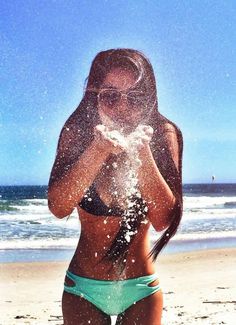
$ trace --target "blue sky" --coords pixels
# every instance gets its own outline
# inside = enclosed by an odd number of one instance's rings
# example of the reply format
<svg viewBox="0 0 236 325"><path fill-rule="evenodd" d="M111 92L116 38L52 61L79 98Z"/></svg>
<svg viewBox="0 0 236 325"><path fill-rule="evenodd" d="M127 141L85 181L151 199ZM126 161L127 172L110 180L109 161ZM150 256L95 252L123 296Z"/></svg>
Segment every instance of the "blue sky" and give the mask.
<svg viewBox="0 0 236 325"><path fill-rule="evenodd" d="M184 183L211 182L211 177L214 173L217 182L236 182L236 134L235 130L236 112L236 1L196 0L191 1L123 0L38 1L34 0L16 1L1 1L0 38L0 63L1 67L0 86L0 135L1 139L0 154L0 185L47 184L50 172L54 159L59 133L65 121L78 105L81 99L84 81L88 74L92 59L99 51L110 48L125 47L133 48L143 51L152 63L156 75L159 98L159 109L163 115L174 121L182 130L184 138L183 177Z"/></svg>

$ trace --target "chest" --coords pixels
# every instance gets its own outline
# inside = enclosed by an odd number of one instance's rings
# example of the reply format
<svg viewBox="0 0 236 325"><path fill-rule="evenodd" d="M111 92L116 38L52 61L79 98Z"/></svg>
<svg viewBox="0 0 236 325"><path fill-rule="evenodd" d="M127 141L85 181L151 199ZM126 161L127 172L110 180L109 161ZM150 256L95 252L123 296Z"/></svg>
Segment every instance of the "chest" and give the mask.
<svg viewBox="0 0 236 325"><path fill-rule="evenodd" d="M130 162L124 158L123 160L111 161L105 164L102 169L97 178L95 184L97 192L104 203L108 206L119 206L122 208L127 208L127 198L130 192L134 189L135 185L135 176L130 167Z"/></svg>

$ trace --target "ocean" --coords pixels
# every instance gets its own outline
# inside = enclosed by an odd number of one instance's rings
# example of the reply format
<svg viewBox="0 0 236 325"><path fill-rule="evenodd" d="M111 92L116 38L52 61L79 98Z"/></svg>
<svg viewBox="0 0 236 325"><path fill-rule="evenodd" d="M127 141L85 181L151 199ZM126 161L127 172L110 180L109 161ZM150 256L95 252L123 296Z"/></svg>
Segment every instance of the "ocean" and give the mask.
<svg viewBox="0 0 236 325"><path fill-rule="evenodd" d="M61 261L69 261L73 255L80 235L80 224L76 209L69 218L58 219L51 214L47 206L47 186L0 186L0 262ZM181 224L176 234L160 254L167 254L195 250L216 248L235 247L236 241L236 184L221 184L213 183L211 184L183 184L183 190L184 210ZM151 227L150 232L151 242L153 243L159 238L160 234Z"/></svg>

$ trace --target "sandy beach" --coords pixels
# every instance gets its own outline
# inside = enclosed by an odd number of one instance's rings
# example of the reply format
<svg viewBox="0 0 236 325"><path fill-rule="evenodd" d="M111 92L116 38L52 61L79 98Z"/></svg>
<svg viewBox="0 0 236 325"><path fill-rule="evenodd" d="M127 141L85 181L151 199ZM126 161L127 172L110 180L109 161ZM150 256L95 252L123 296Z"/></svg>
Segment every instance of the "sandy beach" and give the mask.
<svg viewBox="0 0 236 325"><path fill-rule="evenodd" d="M162 255L158 258L157 269L160 276L160 281L164 294L164 305L162 325L183 324L205 324L212 325L225 324L232 325L236 324L236 249L220 249ZM62 325L61 299L64 277L68 262L32 262L27 263L1 263L0 268L0 290L1 294L0 311L0 325L29 324L46 325L44 324ZM115 321L115 317L112 317L112 325Z"/></svg>

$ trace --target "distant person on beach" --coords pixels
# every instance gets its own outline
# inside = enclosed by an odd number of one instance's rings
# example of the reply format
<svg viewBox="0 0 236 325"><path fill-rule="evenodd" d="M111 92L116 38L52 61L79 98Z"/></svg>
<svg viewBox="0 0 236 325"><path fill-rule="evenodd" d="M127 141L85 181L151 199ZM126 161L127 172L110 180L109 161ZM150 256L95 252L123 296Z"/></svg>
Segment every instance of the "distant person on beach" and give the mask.
<svg viewBox="0 0 236 325"><path fill-rule="evenodd" d="M155 77L150 61L140 52L130 49L111 49L97 54L92 64L82 100L78 107L67 120L60 134L55 161L51 172L48 191L48 203L50 210L56 217L61 218L69 216L76 206L81 224L81 232L77 248L66 273L62 303L63 316L65 325L99 324L104 325L111 324L111 315L118 315L116 324L131 325L160 325L163 306L163 296L154 262L162 249L175 234L182 216L182 158L183 144L181 130L158 111L158 106ZM149 231L151 224L156 231L161 233L151 250Z"/></svg>

